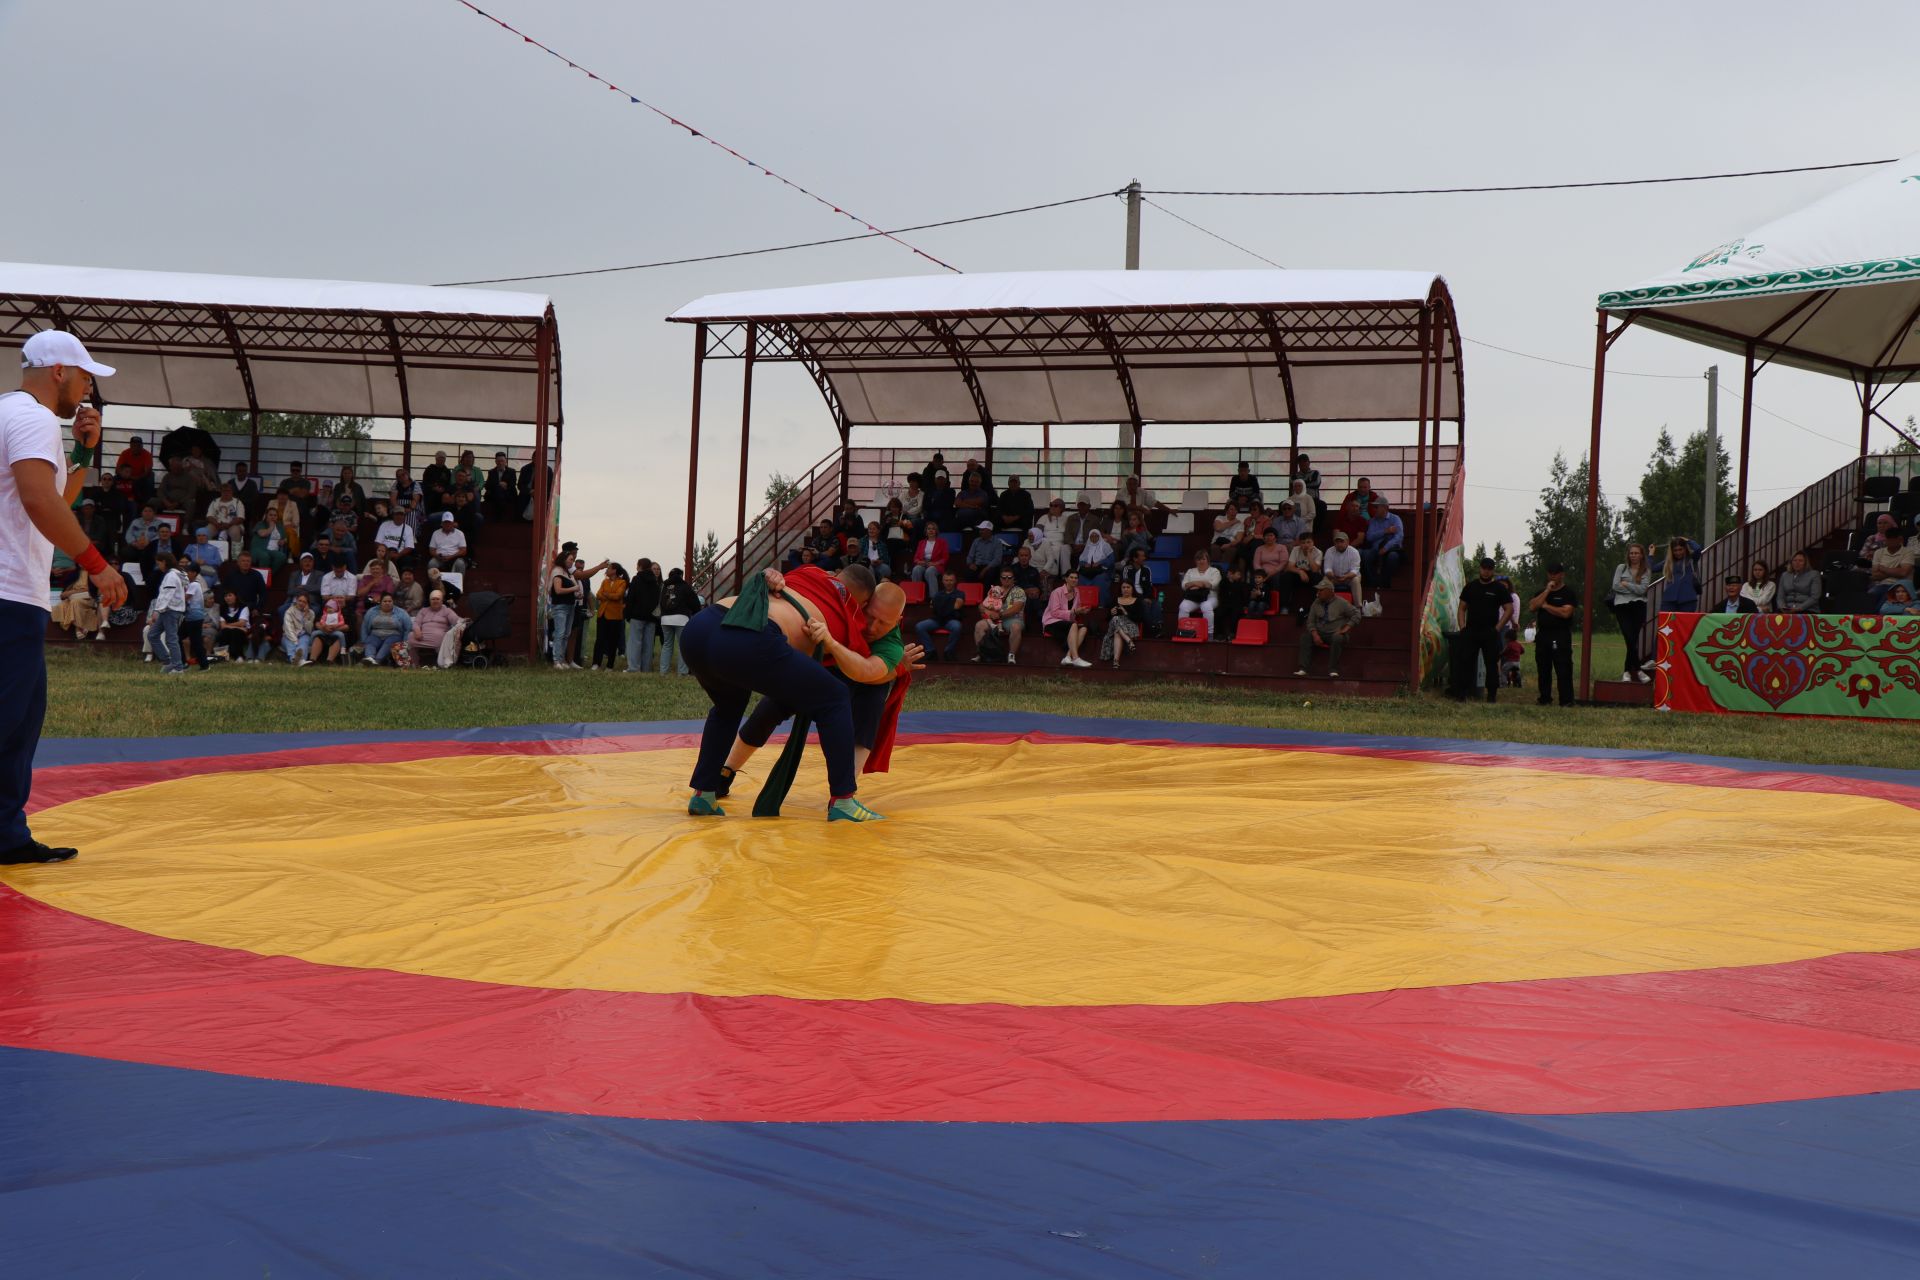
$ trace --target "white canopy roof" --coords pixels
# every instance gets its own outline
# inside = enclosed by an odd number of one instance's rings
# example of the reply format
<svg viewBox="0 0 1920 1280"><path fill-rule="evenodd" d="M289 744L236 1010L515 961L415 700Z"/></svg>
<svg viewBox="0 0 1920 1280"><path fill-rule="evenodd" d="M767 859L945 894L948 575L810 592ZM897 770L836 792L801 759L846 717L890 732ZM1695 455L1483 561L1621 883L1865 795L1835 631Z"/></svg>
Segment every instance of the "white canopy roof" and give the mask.
<svg viewBox="0 0 1920 1280"><path fill-rule="evenodd" d="M1907 372L1920 368L1920 220L1920 155L1892 164L1807 206L1705 252L1681 268L1628 289L1603 293L1597 303L1603 311L1633 315L1636 325L1684 336L1729 351L1742 352L1749 342L1779 362L1845 376Z"/></svg>
<svg viewBox="0 0 1920 1280"><path fill-rule="evenodd" d="M844 425L942 425L960 423L1171 423L1393 421L1418 418L1422 315L1440 324L1442 418L1459 416L1458 337L1444 280L1430 272L1357 270L1139 271L1116 270L931 275L713 295L688 304L668 317L675 322L759 326L758 359L793 359L809 364L829 389Z"/></svg>
<svg viewBox="0 0 1920 1280"><path fill-rule="evenodd" d="M520 422L535 420L539 337L544 329L553 345L549 418L559 422L558 346L549 300L544 295L415 285L207 275L0 262L0 361L17 368L19 346L35 331L58 327L74 331L94 354L118 370L101 388L109 402L155 406Z"/></svg>
<svg viewBox="0 0 1920 1280"><path fill-rule="evenodd" d="M677 321L848 316L943 315L1250 307L1401 301L1424 303L1438 278L1435 274L1409 271L1253 270L1168 271L1086 270L922 275L709 295L683 306L668 318Z"/></svg>

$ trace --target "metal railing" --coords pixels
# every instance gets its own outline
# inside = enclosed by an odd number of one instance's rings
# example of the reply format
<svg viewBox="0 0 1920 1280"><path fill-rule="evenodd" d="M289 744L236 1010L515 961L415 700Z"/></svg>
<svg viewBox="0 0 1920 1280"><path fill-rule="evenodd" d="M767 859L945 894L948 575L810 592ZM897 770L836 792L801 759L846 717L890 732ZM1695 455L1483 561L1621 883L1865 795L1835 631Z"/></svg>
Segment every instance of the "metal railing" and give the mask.
<svg viewBox="0 0 1920 1280"><path fill-rule="evenodd" d="M1222 508L1240 461L1249 462L1270 507L1286 495L1291 454L1285 447L1151 448L1142 452L1142 485L1169 506L1180 507L1187 493L1202 493L1207 509ZM745 568L772 563L790 551L819 519L832 517L841 498L840 453L832 453L799 478L796 497L779 508L765 507L748 526L744 558L736 539L720 545L710 580L722 587L737 587ZM1089 449L995 448L993 476L997 487L1017 475L1039 505L1056 493L1071 505L1083 490L1100 506L1108 504L1134 469L1131 448ZM1322 476L1322 495L1336 503L1363 477L1396 508L1410 508L1418 456L1415 446L1362 446L1315 449L1310 457ZM943 454L957 482L969 459L984 461L981 446L965 443L949 447L857 448L848 452L845 491L867 511L885 506L883 491L922 470L936 452ZM1436 451L1440 475L1458 470L1459 448L1446 444Z"/></svg>
<svg viewBox="0 0 1920 1280"><path fill-rule="evenodd" d="M1202 492L1210 509L1222 506L1240 461L1249 463L1270 507L1286 496L1291 456L1286 447L1215 448L1152 448L1142 451L1141 484L1171 506L1179 506L1186 492ZM1110 501L1133 470L1131 449L1071 449L995 448L993 478L997 488L1010 476L1018 476L1039 502L1054 494L1070 504L1084 490L1101 506ZM1418 451L1412 446L1316 448L1310 457L1322 476L1322 493L1330 502L1344 496L1362 476L1395 507L1411 502ZM981 447L964 444L952 447L866 448L852 450L849 460L849 495L869 507L883 488L900 483L908 472L921 472L935 452L943 453L956 484L968 460L982 460ZM1443 475L1459 461L1455 445L1438 449L1438 465Z"/></svg>
<svg viewBox="0 0 1920 1280"><path fill-rule="evenodd" d="M392 439L264 436L259 439L259 463L255 473L264 485L285 478L290 463L298 462L306 474L321 481L333 481L342 466L353 466L362 483L372 490L369 476L384 482L403 464L404 442ZM445 451L450 466L457 465L462 451L471 449L481 470L491 467L494 452L504 452L516 470L533 456L533 446L416 439L411 444L411 469L416 479L438 452ZM103 433L104 470L111 475L113 458L138 434L153 451L167 430L109 427ZM243 434L220 433L211 435L220 450L220 471L230 475L235 462L249 460L251 438ZM550 461L556 452L549 448Z"/></svg>
<svg viewBox="0 0 1920 1280"><path fill-rule="evenodd" d="M1731 575L1745 579L1753 562L1764 562L1775 578L1796 552L1805 551L1841 530L1853 530L1869 509L1859 501L1863 476L1894 475L1904 484L1920 471L1920 454L1877 455L1848 462L1741 528L1733 529L1700 552L1696 569L1702 603L1718 599L1724 577ZM1642 652L1652 655L1658 616L1664 605L1667 583L1663 576L1649 593ZM1649 561L1656 567L1664 560L1666 546L1648 547ZM1595 589L1610 586L1612 566L1596 566L1596 574L1605 574Z"/></svg>
<svg viewBox="0 0 1920 1280"><path fill-rule="evenodd" d="M836 450L796 479L794 496L785 503L765 507L747 524L743 550L741 540L731 539L721 545L710 573L694 575L694 586L704 597L716 594L716 588L738 590L746 569L771 565L783 558L820 519L832 517L841 499L841 454Z"/></svg>

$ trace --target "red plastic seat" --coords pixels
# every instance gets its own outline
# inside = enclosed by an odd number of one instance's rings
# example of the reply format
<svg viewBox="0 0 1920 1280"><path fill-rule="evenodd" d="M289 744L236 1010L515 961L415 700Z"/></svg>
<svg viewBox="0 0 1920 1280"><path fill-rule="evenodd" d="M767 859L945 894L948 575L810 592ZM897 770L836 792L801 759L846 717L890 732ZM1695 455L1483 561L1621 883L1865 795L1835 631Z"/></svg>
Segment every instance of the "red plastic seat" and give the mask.
<svg viewBox="0 0 1920 1280"><path fill-rule="evenodd" d="M1255 646L1264 645L1268 642L1269 624L1263 619L1241 619L1230 642L1237 645L1248 645Z"/></svg>
<svg viewBox="0 0 1920 1280"><path fill-rule="evenodd" d="M1198 614L1177 620L1171 640L1176 643L1203 643L1207 641L1209 629L1206 619Z"/></svg>
<svg viewBox="0 0 1920 1280"><path fill-rule="evenodd" d="M958 588L962 597L963 604L970 606L978 606L984 598L985 588L983 584L975 582L960 582Z"/></svg>
<svg viewBox="0 0 1920 1280"><path fill-rule="evenodd" d="M928 595L925 582L918 580L910 579L901 583L907 605L920 604L927 602Z"/></svg>

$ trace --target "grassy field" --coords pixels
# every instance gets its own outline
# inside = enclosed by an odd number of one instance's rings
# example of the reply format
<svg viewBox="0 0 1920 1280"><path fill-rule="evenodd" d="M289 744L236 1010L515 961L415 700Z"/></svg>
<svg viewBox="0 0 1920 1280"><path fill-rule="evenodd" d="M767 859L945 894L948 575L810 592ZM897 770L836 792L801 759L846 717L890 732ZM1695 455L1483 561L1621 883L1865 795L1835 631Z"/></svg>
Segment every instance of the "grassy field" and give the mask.
<svg viewBox="0 0 1920 1280"><path fill-rule="evenodd" d="M154 666L120 658L60 650L50 653L51 682L47 737L170 736L233 732L457 728L535 723L695 719L706 712L705 696L689 678L527 669L484 671L406 672L366 668L293 670L281 665L227 667L163 680ZM1538 708L1530 687L1492 707L1426 695L1387 700L1312 698L1148 680L1132 685L1089 685L1067 676L1010 676L1003 681L927 679L912 692L911 710L1020 710L1093 717L1181 720L1317 731L1386 734L1702 753L1810 763L1910 766L1916 740L1912 725L1866 721L1784 720L1760 717L1664 715L1640 708ZM1618 671L1619 655L1596 644L1596 674Z"/></svg>

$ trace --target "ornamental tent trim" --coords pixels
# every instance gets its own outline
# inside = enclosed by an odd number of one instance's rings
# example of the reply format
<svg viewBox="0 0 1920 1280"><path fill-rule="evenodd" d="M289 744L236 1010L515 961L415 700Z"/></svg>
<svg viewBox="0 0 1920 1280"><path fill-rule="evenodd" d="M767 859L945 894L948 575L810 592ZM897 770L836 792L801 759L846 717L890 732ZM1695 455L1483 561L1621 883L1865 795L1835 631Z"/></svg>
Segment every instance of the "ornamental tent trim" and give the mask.
<svg viewBox="0 0 1920 1280"><path fill-rule="evenodd" d="M17 369L24 340L44 328L65 328L118 371L98 389L112 403L163 408L245 410L252 423L250 465L257 466L260 414L278 412L400 418L403 423L403 458L410 467L413 421L422 418L532 425L534 457L548 457L557 474L562 430L560 352L555 310L545 295L416 285L191 274L0 262L0 360ZM531 643L537 644L551 486L535 485L534 565L527 595Z"/></svg>
<svg viewBox="0 0 1920 1280"><path fill-rule="evenodd" d="M818 386L841 438L843 489L854 426L978 426L984 435L985 466L992 475L995 428L1003 424L1117 424L1131 429L1134 472L1139 472L1145 425L1288 424L1293 452L1304 423L1418 422L1416 489L1436 509L1446 492L1436 464L1441 422L1451 420L1464 447L1464 386L1458 317L1444 279L1431 272L1358 270L1152 271L1112 270L915 276L713 295L685 305L666 319L695 327L685 565L691 577L695 545L703 372L709 360L734 359L743 363L742 421L735 546L744 547L754 368L759 362L798 363ZM1415 563L1425 564L1425 520L1415 520Z"/></svg>
<svg viewBox="0 0 1920 1280"><path fill-rule="evenodd" d="M1631 287L1599 294L1591 424L1581 678L1582 697L1592 697L1591 652L1597 552L1598 483L1607 351L1630 326L1675 336L1742 357L1743 374L1735 533L1749 524L1748 483L1753 391L1756 374L1776 363L1849 380L1860 406L1859 454L1863 475L1873 420L1901 431L1881 410L1893 392L1920 375L1920 155L1908 157L1695 257L1682 267Z"/></svg>

